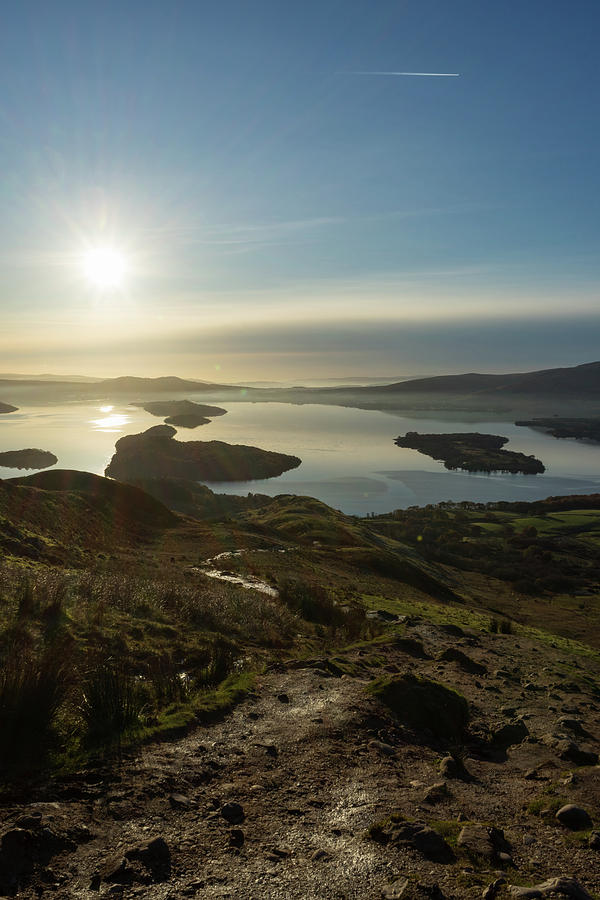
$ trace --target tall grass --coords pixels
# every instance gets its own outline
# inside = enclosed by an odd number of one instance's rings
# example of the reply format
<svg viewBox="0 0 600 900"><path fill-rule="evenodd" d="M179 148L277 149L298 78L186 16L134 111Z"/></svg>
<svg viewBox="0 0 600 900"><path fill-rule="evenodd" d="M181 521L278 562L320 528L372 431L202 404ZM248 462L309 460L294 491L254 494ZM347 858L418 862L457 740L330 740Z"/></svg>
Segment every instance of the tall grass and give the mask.
<svg viewBox="0 0 600 900"><path fill-rule="evenodd" d="M49 646L39 655L30 650L25 650L18 640L5 654L0 667L0 763L4 766L38 763L43 761L53 740L57 714L65 700L72 682L71 660L65 653L65 645L55 643Z"/></svg>
<svg viewBox="0 0 600 900"><path fill-rule="evenodd" d="M85 726L85 738L88 744L95 745L118 743L123 734L137 730L142 726L141 717L147 705L147 697L139 681L125 670L122 664L113 660L107 660L92 668L86 673L79 710Z"/></svg>
<svg viewBox="0 0 600 900"><path fill-rule="evenodd" d="M360 638L365 630L366 624L364 608L354 605L340 605L326 588L316 583L311 583L292 578L286 577L280 579L278 586L280 599L291 611L306 621L332 629L335 635L350 640Z"/></svg>
<svg viewBox="0 0 600 900"><path fill-rule="evenodd" d="M59 754L114 747L146 727L157 727L171 707L190 713L213 702L209 697L232 677L240 678L239 661L244 653L260 657L265 649L291 648L298 635L311 630L328 641L361 636L365 611L338 605L330 592L316 585L291 582L282 585L282 600L204 577L200 572L168 578L93 571L61 571L38 568L29 570L0 563L0 766L7 770L22 761L34 766L51 748Z"/></svg>

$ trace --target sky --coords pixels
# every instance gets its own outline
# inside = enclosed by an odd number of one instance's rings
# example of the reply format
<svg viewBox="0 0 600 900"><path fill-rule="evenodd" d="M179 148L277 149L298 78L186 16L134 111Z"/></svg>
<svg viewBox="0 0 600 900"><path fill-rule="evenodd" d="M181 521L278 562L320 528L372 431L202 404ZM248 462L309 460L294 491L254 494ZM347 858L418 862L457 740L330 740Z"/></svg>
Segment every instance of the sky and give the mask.
<svg viewBox="0 0 600 900"><path fill-rule="evenodd" d="M600 20L598 0L343 0L305 0L300 4L270 0L140 0L92 2L21 0L3 10L0 55L0 371L154 375L173 374L210 380L521 370L589 362L600 356L599 141L597 38ZM127 270L121 284L102 289L83 273L86 253L107 246L122 256ZM457 73L458 78L363 73L401 72Z"/></svg>

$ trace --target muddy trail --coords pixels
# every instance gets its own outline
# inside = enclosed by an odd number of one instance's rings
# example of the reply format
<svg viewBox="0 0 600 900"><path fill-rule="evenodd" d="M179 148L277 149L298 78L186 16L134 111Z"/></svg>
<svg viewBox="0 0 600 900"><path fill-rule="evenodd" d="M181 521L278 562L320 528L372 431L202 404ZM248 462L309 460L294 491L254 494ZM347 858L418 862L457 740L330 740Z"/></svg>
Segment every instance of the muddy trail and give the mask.
<svg viewBox="0 0 600 900"><path fill-rule="evenodd" d="M595 840L594 825L600 825L600 772L594 752L600 724L596 664L519 636L479 634L417 621L407 624L405 636L345 651L338 657L289 662L258 676L254 691L223 721L199 728L177 742L148 745L111 768L83 771L38 790L33 797L3 795L0 879L5 896L75 898L106 896L161 898L406 898L476 898L492 884L488 897L514 896L515 885L534 885L559 876L576 879L587 897L600 893L600 837ZM464 746L453 746L427 730L414 730L364 689L376 677L409 672L453 686L469 700L471 720ZM571 803L595 820L576 830L555 819L556 809Z"/></svg>

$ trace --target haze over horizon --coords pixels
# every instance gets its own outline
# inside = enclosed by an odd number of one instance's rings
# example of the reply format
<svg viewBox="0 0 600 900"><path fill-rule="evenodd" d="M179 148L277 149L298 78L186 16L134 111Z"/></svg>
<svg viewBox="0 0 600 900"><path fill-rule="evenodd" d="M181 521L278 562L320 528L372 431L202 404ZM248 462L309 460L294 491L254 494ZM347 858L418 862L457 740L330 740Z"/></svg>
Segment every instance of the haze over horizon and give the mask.
<svg viewBox="0 0 600 900"><path fill-rule="evenodd" d="M364 376L523 371L591 362L600 346L598 216L596 37L600 8L589 0L567 4L435 0L346 4L331 0L294 7L269 0L227 0L217 6L189 2L91 5L59 0L50 9L38 0L25 0L4 13L0 48L1 105L0 258L3 303L0 354L4 371L95 375L174 375L222 382ZM359 73L456 73L459 77L358 77Z"/></svg>

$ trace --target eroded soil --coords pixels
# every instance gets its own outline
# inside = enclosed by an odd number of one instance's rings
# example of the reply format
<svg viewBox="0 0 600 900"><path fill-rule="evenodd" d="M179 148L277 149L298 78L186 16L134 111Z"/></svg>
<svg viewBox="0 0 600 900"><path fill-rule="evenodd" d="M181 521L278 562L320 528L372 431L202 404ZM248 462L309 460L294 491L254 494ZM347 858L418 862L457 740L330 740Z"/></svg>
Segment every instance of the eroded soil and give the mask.
<svg viewBox="0 0 600 900"><path fill-rule="evenodd" d="M576 833L555 821L556 804L577 803L600 825L600 768L596 765L579 766L561 756L568 740L582 752L597 750L600 720L595 661L512 635L461 633L418 620L406 624L406 636L423 643L425 659L396 641L354 647L332 660L318 659L275 666L257 679L255 691L222 722L199 728L178 742L150 745L113 767L81 772L44 788L25 790L2 798L3 831L23 853L4 863L4 890L22 897L88 898L102 896L165 898L374 898L394 895L388 886L402 877L432 890L414 896L474 898L503 871L507 877L497 896L508 896L508 884L534 884L562 874L576 877L592 896L600 891L600 852L589 845L590 829ZM414 733L364 690L376 675L411 671L453 686L469 699L472 721L465 747L450 747L426 732ZM447 840L452 859L440 863L412 847L380 843L368 835L368 828L393 814L436 828ZM468 822L502 829L510 848L509 858L485 857L457 844L456 837ZM460 753L471 779L443 778L439 762L452 750ZM446 648L457 648L486 670L473 675L459 662L436 658ZM157 837L162 842L148 850L147 844ZM500 728L512 722L515 733Z"/></svg>

